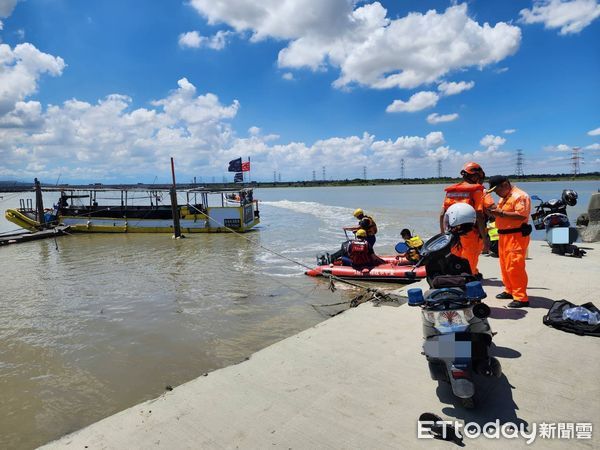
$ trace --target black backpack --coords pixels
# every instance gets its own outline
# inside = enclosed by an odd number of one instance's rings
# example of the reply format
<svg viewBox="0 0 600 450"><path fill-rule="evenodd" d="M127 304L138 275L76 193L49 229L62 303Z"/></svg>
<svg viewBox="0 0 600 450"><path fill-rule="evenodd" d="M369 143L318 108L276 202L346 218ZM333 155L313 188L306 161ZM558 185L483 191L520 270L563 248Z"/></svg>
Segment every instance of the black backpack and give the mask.
<svg viewBox="0 0 600 450"><path fill-rule="evenodd" d="M563 312L567 309L579 306L564 300L555 301L542 320L544 324L564 331L580 335L587 335L600 337L600 324L593 325L580 321L576 321L569 319L563 320ZM581 306L593 312L600 313L600 311L590 302L582 305Z"/></svg>

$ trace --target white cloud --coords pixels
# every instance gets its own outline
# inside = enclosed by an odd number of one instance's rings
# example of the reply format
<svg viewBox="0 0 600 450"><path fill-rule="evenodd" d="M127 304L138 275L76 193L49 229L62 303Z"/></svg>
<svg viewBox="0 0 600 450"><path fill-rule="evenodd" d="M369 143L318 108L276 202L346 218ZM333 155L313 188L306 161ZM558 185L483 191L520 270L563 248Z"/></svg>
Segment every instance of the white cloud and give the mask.
<svg viewBox="0 0 600 450"><path fill-rule="evenodd" d="M506 139L500 136L490 135L486 135L480 140L480 144L484 147L491 151L495 151L496 150L506 142Z"/></svg>
<svg viewBox="0 0 600 450"><path fill-rule="evenodd" d="M45 73L55 76L61 75L65 65L64 61L60 58L41 52L29 43L18 44L13 50L9 45L0 44L0 117L14 109L16 104L37 91L37 83L40 76Z"/></svg>
<svg viewBox="0 0 600 450"><path fill-rule="evenodd" d="M600 150L600 143L596 143L589 145L584 148L586 150Z"/></svg>
<svg viewBox="0 0 600 450"><path fill-rule="evenodd" d="M222 30L210 37L202 36L196 31L187 32L180 35L178 42L181 47L196 48L206 47L215 50L223 50L227 44L228 37L234 33Z"/></svg>
<svg viewBox="0 0 600 450"><path fill-rule="evenodd" d="M600 127L595 129L594 129L587 132L588 135L592 136L596 136L600 135Z"/></svg>
<svg viewBox="0 0 600 450"><path fill-rule="evenodd" d="M414 112L435 106L439 100L439 96L435 92L427 91L421 91L411 96L408 101L395 100L386 108L386 112L390 113L397 112Z"/></svg>
<svg viewBox="0 0 600 450"><path fill-rule="evenodd" d="M411 88L435 81L452 71L473 67L481 67L498 62L515 53L520 45L521 33L518 27L502 22L493 26L487 23L481 25L468 16L466 3L452 6L441 13L431 10L424 14L414 12L404 17L391 19L387 17L387 10L378 2L366 4L352 0L265 0L258 2L251 0L191 0L192 6L212 24L225 23L239 32L249 31L254 42L269 38L287 41L287 46L279 52L278 65L282 68L296 68L307 67L317 71L329 65L340 69L340 75L333 85L340 88L355 84L381 89L396 87Z"/></svg>
<svg viewBox="0 0 600 450"><path fill-rule="evenodd" d="M18 1L19 0L0 0L0 17L4 18L9 17L12 13Z"/></svg>
<svg viewBox="0 0 600 450"><path fill-rule="evenodd" d="M290 72L285 72L282 76L283 79L290 81L294 80L294 75Z"/></svg>
<svg viewBox="0 0 600 450"><path fill-rule="evenodd" d="M435 124L454 121L454 120L458 119L459 115L456 113L449 114L445 115L440 115L437 113L433 113L427 116L427 122L431 124Z"/></svg>
<svg viewBox="0 0 600 450"><path fill-rule="evenodd" d="M569 146L564 144L557 144L559 145L548 146L544 147L544 150L550 152L569 152L573 149Z"/></svg>
<svg viewBox="0 0 600 450"><path fill-rule="evenodd" d="M506 129L502 132L505 134L512 134L516 132L518 130L514 129Z"/></svg>
<svg viewBox="0 0 600 450"><path fill-rule="evenodd" d="M468 82L462 81L460 82L443 82L438 85L438 89L442 95L446 96L459 94L461 92L472 89L475 84L473 81Z"/></svg>
<svg viewBox="0 0 600 450"><path fill-rule="evenodd" d="M600 16L600 4L595 0L535 0L532 9L524 9L520 11L521 21L526 24L543 23L546 29L551 29L561 28L559 34L564 35L578 33Z"/></svg>

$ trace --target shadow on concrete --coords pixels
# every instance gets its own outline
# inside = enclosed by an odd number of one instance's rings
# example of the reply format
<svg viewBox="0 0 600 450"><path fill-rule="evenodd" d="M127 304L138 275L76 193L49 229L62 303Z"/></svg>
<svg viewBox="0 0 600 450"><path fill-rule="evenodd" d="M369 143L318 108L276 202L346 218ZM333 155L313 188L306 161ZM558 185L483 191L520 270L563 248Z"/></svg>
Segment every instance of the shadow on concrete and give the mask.
<svg viewBox="0 0 600 450"><path fill-rule="evenodd" d="M554 301L545 297L533 296L529 296L529 301L530 305L529 308L551 309L550 308L554 302Z"/></svg>
<svg viewBox="0 0 600 450"><path fill-rule="evenodd" d="M494 356L500 358L514 359L521 357L521 353L518 351L511 348L498 346L492 343L490 350L490 356Z"/></svg>
<svg viewBox="0 0 600 450"><path fill-rule="evenodd" d="M482 285L485 286L496 286L500 287L504 285L503 284L502 281L495 278L487 279L484 278L482 281Z"/></svg>
<svg viewBox="0 0 600 450"><path fill-rule="evenodd" d="M527 311L522 309L511 309L504 307L505 308L495 307L490 307L491 312L489 317L494 319L505 320L518 320L523 318L527 315Z"/></svg>
<svg viewBox="0 0 600 450"><path fill-rule="evenodd" d="M436 393L441 402L450 405L441 409L444 415L468 422L474 422L482 426L488 423L498 420L500 425L511 422L518 426L522 424L527 428L529 423L517 416L518 406L513 399L512 391L514 388L504 374L499 378L487 377L475 375L476 392L475 397L476 409L466 409L462 407L459 399L453 395L450 385L440 381Z"/></svg>

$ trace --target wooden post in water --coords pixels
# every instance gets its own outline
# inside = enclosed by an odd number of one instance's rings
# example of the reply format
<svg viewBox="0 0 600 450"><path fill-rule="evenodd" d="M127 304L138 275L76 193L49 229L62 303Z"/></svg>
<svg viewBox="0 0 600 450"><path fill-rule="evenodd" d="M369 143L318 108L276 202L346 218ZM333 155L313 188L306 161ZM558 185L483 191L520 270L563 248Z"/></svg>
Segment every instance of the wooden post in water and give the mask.
<svg viewBox="0 0 600 450"><path fill-rule="evenodd" d="M183 237L181 234L179 211L177 203L177 199L176 184L174 168L174 160L171 156L171 164L173 185L170 191L172 211L173 220L174 238L178 238Z"/></svg>
<svg viewBox="0 0 600 450"><path fill-rule="evenodd" d="M43 198L42 196L41 185L38 179L36 177L34 180L34 185L36 200L36 208L38 220L42 228L46 228L44 213Z"/></svg>

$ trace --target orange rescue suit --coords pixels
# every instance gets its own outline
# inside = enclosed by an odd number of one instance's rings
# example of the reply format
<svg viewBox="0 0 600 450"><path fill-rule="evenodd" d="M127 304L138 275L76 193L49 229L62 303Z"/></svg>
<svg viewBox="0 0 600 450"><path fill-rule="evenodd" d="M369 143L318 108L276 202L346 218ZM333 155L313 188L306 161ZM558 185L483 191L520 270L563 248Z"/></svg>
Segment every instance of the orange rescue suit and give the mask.
<svg viewBox="0 0 600 450"><path fill-rule="evenodd" d="M484 203L483 204L484 192L484 187L480 184L472 184L464 181L445 188L446 195L444 200L443 207L445 211L452 205L456 203L466 203L471 205L477 213L483 213ZM483 248L483 241L476 226L473 230L465 234L460 237L460 245L453 248L451 252L457 256L468 260L472 274L478 274L478 260Z"/></svg>
<svg viewBox="0 0 600 450"><path fill-rule="evenodd" d="M499 233L499 246L498 251L503 283L506 292L512 294L514 300L524 302L529 301L526 291L528 278L525 266L526 253L530 240L530 236L523 236L521 232L503 234L501 230L511 230L516 229L528 223L531 209L531 202L528 194L513 185L508 195L500 199L497 209L506 212L516 212L525 217L523 220L505 217L498 215L495 220Z"/></svg>

